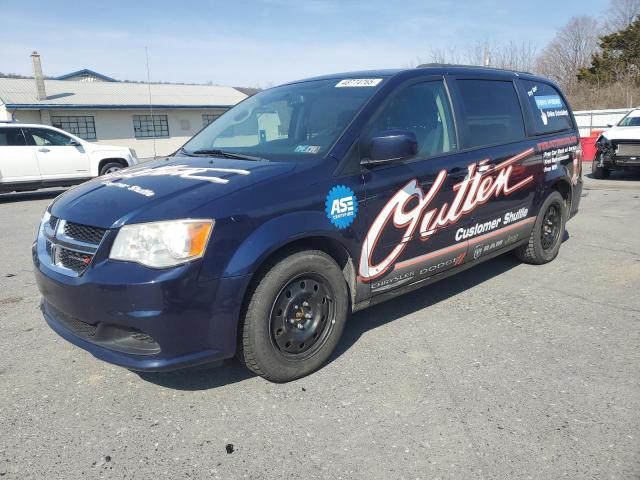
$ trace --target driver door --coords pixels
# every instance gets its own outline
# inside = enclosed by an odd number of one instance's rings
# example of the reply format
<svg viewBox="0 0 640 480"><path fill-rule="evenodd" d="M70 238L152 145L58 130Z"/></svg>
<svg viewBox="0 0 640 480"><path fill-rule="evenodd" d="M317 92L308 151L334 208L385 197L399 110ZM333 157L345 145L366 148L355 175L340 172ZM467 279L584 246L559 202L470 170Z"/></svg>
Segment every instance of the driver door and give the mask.
<svg viewBox="0 0 640 480"><path fill-rule="evenodd" d="M89 158L82 145L77 144L72 138L56 131L43 128L26 128L28 138L36 154L42 179L46 181L48 179L86 178L90 177Z"/></svg>
<svg viewBox="0 0 640 480"><path fill-rule="evenodd" d="M468 242L456 239L455 231L468 222L464 215L452 223L434 227L434 222L440 213L455 209L456 186L467 176L467 164L457 156L458 143L448 91L443 80L439 79L429 81L416 81L398 88L365 130L360 154L366 159L366 145L374 136L383 136L390 131L407 131L415 134L418 144L418 152L413 158L363 166L367 201L366 205L369 230L364 243L359 268L360 280L369 283L372 297L402 286L422 281L462 264L466 258Z"/></svg>

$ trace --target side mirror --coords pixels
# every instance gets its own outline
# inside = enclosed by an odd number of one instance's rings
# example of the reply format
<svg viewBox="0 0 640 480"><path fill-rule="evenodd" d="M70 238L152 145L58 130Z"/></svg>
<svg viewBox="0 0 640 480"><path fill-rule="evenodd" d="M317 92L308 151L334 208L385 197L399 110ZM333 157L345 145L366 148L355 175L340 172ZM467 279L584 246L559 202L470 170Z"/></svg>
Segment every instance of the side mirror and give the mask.
<svg viewBox="0 0 640 480"><path fill-rule="evenodd" d="M377 134L369 141L368 158L363 159L361 163L365 165L372 165L410 158L416 155L418 148L418 143L414 132L402 130L394 130L382 132Z"/></svg>
<svg viewBox="0 0 640 480"><path fill-rule="evenodd" d="M613 127L613 124L607 124L608 129L609 128Z"/></svg>
<svg viewBox="0 0 640 480"><path fill-rule="evenodd" d="M77 141L73 139L71 139L69 143L69 146L72 146L77 147L82 145Z"/></svg>

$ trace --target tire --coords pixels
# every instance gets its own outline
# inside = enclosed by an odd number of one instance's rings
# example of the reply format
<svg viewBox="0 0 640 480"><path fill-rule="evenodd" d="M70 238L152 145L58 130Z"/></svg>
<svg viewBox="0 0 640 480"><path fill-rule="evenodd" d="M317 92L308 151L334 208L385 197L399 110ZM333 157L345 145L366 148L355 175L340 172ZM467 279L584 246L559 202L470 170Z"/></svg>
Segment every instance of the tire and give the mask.
<svg viewBox="0 0 640 480"><path fill-rule="evenodd" d="M567 216L567 207L564 200L558 191L553 191L545 200L540 208L539 212L533 227L528 243L516 248L515 253L520 260L526 263L538 265L547 263L555 259L561 246L565 230L565 224ZM549 224L551 218L547 216L551 209L555 210L554 226Z"/></svg>
<svg viewBox="0 0 640 480"><path fill-rule="evenodd" d="M268 380L279 383L293 380L308 375L325 363L337 345L345 325L349 304L347 285L341 270L334 260L322 251L306 250L296 252L271 264L266 271L253 282L240 330L238 357L249 369Z"/></svg>
<svg viewBox="0 0 640 480"><path fill-rule="evenodd" d="M592 163L592 174L593 178L598 179L603 179L608 178L610 174L610 170L603 166L597 166L596 160L594 159Z"/></svg>
<svg viewBox="0 0 640 480"><path fill-rule="evenodd" d="M110 162L106 164L101 168L100 172L100 176L115 172L116 171L125 168L122 163L116 162Z"/></svg>

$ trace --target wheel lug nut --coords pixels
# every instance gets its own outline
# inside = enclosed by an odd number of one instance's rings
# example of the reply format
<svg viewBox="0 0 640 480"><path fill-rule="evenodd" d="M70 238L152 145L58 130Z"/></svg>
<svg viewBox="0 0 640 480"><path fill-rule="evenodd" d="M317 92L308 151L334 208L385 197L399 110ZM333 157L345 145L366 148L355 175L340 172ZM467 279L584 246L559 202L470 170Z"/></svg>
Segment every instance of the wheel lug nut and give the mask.
<svg viewBox="0 0 640 480"><path fill-rule="evenodd" d="M298 309L300 307L298 305L294 305L294 309Z"/></svg>
<svg viewBox="0 0 640 480"><path fill-rule="evenodd" d="M297 324L297 328L299 329L303 329L304 328L302 324Z"/></svg>
<svg viewBox="0 0 640 480"><path fill-rule="evenodd" d="M310 319L312 317L311 313L306 313L305 316L306 319Z"/></svg>
<svg viewBox="0 0 640 480"><path fill-rule="evenodd" d="M303 301L303 307L308 307L309 305L309 303L305 301L304 303Z"/></svg>

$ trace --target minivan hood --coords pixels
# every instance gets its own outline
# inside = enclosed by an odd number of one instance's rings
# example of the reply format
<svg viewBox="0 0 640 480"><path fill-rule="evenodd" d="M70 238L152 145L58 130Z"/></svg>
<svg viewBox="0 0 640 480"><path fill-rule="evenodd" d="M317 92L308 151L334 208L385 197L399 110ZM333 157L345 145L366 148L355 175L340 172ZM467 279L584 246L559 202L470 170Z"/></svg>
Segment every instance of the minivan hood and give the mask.
<svg viewBox="0 0 640 480"><path fill-rule="evenodd" d="M94 179L69 190L56 199L51 209L52 215L78 223L105 228L115 228L127 223L135 223L182 218L188 218L195 209L225 196L261 182L280 176L292 170L296 164L285 162L270 162L200 157L173 157L168 159L150 162Z"/></svg>
<svg viewBox="0 0 640 480"><path fill-rule="evenodd" d="M628 126L626 127L614 127L604 131L601 135L610 140L640 140L640 126Z"/></svg>

